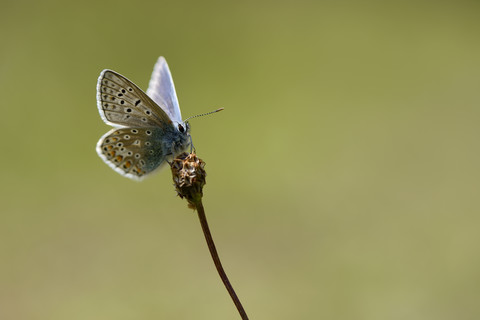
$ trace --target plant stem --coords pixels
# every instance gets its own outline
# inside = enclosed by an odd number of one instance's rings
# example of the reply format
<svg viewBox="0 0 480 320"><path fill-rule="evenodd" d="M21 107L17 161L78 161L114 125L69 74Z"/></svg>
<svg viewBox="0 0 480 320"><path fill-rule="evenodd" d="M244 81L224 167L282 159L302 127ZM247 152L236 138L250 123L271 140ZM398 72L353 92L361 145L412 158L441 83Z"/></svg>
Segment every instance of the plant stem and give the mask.
<svg viewBox="0 0 480 320"><path fill-rule="evenodd" d="M203 205L201 200L196 202L196 207L198 215L208 247L215 265L220 277L231 297L242 319L243 320L248 320L248 317L228 278L223 268L219 257L212 237L210 232L205 213Z"/></svg>

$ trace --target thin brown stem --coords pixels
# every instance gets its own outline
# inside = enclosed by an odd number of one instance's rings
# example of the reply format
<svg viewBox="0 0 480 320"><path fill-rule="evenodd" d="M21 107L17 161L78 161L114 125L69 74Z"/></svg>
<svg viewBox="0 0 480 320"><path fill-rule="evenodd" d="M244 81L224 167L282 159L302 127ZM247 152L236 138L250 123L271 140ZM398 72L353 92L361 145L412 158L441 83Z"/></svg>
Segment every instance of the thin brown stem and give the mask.
<svg viewBox="0 0 480 320"><path fill-rule="evenodd" d="M231 297L234 303L237 308L242 320L248 320L248 317L228 278L223 268L219 257L212 237L210 232L202 202L200 200L196 202L196 207L198 215L208 247L215 265L220 277Z"/></svg>

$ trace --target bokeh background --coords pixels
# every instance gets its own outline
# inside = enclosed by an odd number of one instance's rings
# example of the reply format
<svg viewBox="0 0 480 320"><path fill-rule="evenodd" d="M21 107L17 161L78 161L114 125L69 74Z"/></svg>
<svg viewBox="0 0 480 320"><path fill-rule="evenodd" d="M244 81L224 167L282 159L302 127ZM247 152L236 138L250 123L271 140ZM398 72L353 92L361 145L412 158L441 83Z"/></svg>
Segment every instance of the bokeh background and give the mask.
<svg viewBox="0 0 480 320"><path fill-rule="evenodd" d="M206 161L208 177L204 201L214 237L225 267L251 319L480 319L480 255L479 146L480 4L476 1L121 1L4 1L0 3L1 180L0 191L0 320L240 319L212 264L195 212L175 195L168 168L140 183L123 178L105 165L95 153L96 140L110 128L101 121L96 107L95 90L98 75L103 68L115 69L146 90L154 63L160 54L168 58L184 118L224 106L224 112L190 121L198 155Z"/></svg>

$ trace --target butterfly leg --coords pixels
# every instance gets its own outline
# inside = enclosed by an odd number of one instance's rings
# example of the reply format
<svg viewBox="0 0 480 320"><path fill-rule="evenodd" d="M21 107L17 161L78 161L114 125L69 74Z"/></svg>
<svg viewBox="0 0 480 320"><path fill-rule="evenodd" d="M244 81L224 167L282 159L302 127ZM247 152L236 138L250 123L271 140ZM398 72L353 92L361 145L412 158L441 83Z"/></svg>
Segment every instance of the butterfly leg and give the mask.
<svg viewBox="0 0 480 320"><path fill-rule="evenodd" d="M169 164L171 165L173 160L174 160L175 156L175 142L172 142L170 150L170 152L165 155L165 161ZM168 159L171 157L171 160Z"/></svg>
<svg viewBox="0 0 480 320"><path fill-rule="evenodd" d="M191 135L189 136L190 142L190 153L192 153L192 150L195 154L196 152L196 150L193 144L193 140Z"/></svg>

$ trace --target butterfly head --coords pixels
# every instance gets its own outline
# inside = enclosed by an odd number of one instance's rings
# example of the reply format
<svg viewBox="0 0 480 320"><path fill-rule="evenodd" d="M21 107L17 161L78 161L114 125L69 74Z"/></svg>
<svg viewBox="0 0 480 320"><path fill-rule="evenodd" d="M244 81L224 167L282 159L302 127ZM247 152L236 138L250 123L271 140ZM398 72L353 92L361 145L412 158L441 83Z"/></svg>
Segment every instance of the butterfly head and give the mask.
<svg viewBox="0 0 480 320"><path fill-rule="evenodd" d="M176 129L181 133L187 135L189 135L190 131L190 126L188 122L186 121L182 123L180 123L180 122L176 124Z"/></svg>

